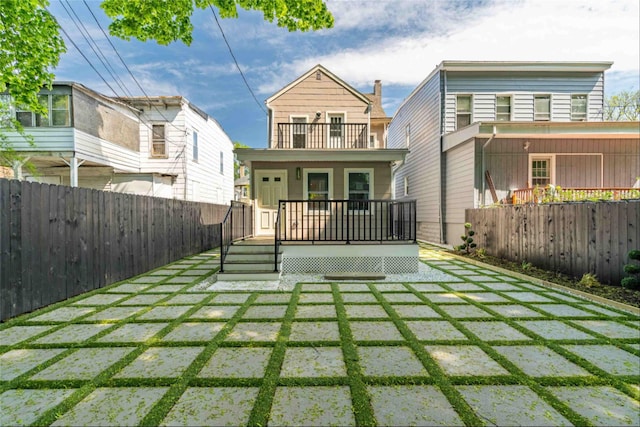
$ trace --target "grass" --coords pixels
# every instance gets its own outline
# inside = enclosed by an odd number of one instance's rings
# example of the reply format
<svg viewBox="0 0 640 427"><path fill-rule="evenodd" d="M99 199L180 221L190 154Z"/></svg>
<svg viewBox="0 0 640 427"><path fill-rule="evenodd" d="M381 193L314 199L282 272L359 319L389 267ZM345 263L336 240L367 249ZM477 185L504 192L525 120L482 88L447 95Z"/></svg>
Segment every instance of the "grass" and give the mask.
<svg viewBox="0 0 640 427"><path fill-rule="evenodd" d="M166 392L139 416L139 425L159 425L186 396L216 387L253 388L257 393L247 416L248 425L267 425L272 419L281 387L333 387L349 390L350 400L348 404L357 425L373 425L384 422L374 401L374 391L379 387L393 387L403 396L413 385L438 392L467 426L496 422L480 412L463 393L463 386L476 387L525 386L536 398L529 409L534 414L537 403L546 405L576 425L591 425L591 419L553 393L551 387L566 386L609 386L635 400L640 399L640 391L632 386L640 383L640 375L617 375L569 350L564 346L579 344L611 346L640 358L640 338L615 338L592 330L580 320L608 321L622 327L638 329L640 317L607 306L608 314L598 313L596 303L564 299L562 293L508 277L434 252L427 257L427 264L457 279L445 282L430 282L432 289L421 289L421 283L366 283L349 288L349 283L298 283L290 292L202 291L206 296L199 299L190 290L207 275L193 276L193 280L170 292L160 292L179 271L140 291L120 294L114 292L122 283L89 293L1 324L0 333L14 326L47 325L52 327L13 345L0 345L0 358L11 350L63 348L62 352L7 381L0 381L0 392L30 389L75 389L72 394L40 414L33 424L48 425L70 411L97 389L132 387L166 387ZM81 348L132 347L131 351L92 378L39 381L32 376L80 350ZM254 378L199 375L218 349L257 348L268 352L264 376ZM198 354L186 364L184 370L169 377L144 376L113 378L150 350L175 347L201 348ZM498 349L510 346L539 347L552 350L557 356L582 368L589 376L533 376ZM289 349L314 349L320 354L323 349L339 348L347 375L299 376L282 376ZM458 349L477 348L504 372L491 375L449 373L429 349L437 346ZM405 348L426 372L419 375L403 375L401 367L390 366L389 376L366 375L362 351L364 347ZM30 321L35 317L98 294L123 296L121 300L90 306L94 311L70 320ZM108 328L81 342L62 344L38 344L38 339L72 324L108 324ZM143 341L109 343L97 341L120 327L133 324L161 326L154 335ZM547 339L525 324L531 320L554 321L587 334L585 339ZM163 297L122 318L111 320L89 320L93 315L115 307L140 295L159 295ZM219 324L220 328L211 340L164 341L164 337L185 323L205 325ZM310 339L306 341L289 341L295 326L318 322L337 324L338 339ZM236 327L243 324L279 325L274 341L252 340L228 341ZM505 325L521 334L525 339L484 339L469 326L473 322ZM420 321L427 331L430 325L448 325L460 338L447 335L418 337L413 321ZM187 307L180 316L154 319L140 318L158 307ZM204 307L227 307L232 311L227 318L190 317ZM283 315L272 319L267 312L257 319L245 317L257 307L287 307ZM583 315L576 317L549 314L544 305L560 305L579 310ZM447 307L466 307L488 315L467 318L449 314ZM404 315L399 307L425 307L434 315ZM546 298L546 302L528 302L515 298L516 291ZM503 314L500 308L518 306L530 310L520 315ZM372 322L365 340L354 326L359 322ZM383 325L395 328L398 338L382 337ZM322 408L314 407L308 414L307 422L322 416ZM377 308L354 315L358 306L373 306ZM493 297L497 302L483 303L473 297ZM308 317L301 316L307 308L320 308ZM455 295L456 300L441 302L437 297ZM211 408L211 402L199 402L201 410ZM403 414L402 403L398 402L396 412ZM485 279L469 280L466 275L474 275ZM461 291L461 284L476 289ZM328 408L340 412L344 405ZM353 295L369 296L359 301Z"/></svg>
<svg viewBox="0 0 640 427"><path fill-rule="evenodd" d="M572 277L562 273L545 270L534 266L528 262L515 262L485 254L480 256L475 253L468 255L464 255L457 251L452 251L453 254L465 257L491 265L515 272L523 274L570 288L626 304L636 307L640 307L640 290L633 290L614 285L602 284L593 279L593 275L587 279Z"/></svg>

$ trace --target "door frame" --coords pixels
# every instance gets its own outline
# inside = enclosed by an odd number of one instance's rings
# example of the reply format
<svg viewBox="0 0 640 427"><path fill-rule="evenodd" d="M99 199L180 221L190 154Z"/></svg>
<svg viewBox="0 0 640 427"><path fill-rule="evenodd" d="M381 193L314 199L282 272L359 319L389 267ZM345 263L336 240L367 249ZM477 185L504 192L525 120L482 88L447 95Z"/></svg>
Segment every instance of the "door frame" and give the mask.
<svg viewBox="0 0 640 427"><path fill-rule="evenodd" d="M260 227L262 210L259 205L260 187L258 184L263 175L277 173L284 173L284 187L285 191L284 194L286 200L288 197L288 169L257 169L253 171L255 187L255 207L254 234L257 236L275 236L275 230L270 230L264 233ZM265 209L265 211L271 211L274 209Z"/></svg>
<svg viewBox="0 0 640 427"><path fill-rule="evenodd" d="M326 144L327 148L346 148L345 143L346 130L345 126L347 122L347 111L326 111L326 123L329 125L327 131L327 139ZM337 117L342 116L342 126L340 139L339 143L341 147L333 147L334 143L333 145L331 134L331 117Z"/></svg>

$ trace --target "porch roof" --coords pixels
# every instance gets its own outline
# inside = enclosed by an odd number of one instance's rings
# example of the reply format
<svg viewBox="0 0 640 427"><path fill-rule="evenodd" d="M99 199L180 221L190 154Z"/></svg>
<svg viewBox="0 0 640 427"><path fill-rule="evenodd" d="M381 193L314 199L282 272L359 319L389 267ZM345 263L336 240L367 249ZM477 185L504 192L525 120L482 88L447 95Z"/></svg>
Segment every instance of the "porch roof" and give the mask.
<svg viewBox="0 0 640 427"><path fill-rule="evenodd" d="M456 131L443 136L443 153L473 138L520 138L543 139L640 139L640 122L636 121L630 122L517 122L494 121L490 122L477 122Z"/></svg>
<svg viewBox="0 0 640 427"><path fill-rule="evenodd" d="M374 162L389 161L402 161L409 152L409 149L341 149L337 150L323 149L261 149L239 148L235 150L238 160L246 163L251 161L272 162L290 162L313 161L348 162L355 162L370 161Z"/></svg>

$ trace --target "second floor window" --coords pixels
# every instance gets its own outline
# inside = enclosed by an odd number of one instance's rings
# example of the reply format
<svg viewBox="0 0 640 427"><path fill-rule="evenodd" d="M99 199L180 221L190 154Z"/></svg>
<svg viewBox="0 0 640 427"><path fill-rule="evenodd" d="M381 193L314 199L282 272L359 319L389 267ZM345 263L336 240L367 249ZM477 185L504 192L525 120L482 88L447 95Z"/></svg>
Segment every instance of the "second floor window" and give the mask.
<svg viewBox="0 0 640 427"><path fill-rule="evenodd" d="M46 116L26 110L20 108L16 108L15 118L24 127L67 127L71 126L70 96L61 94L47 94L38 96L38 101L48 112Z"/></svg>
<svg viewBox="0 0 640 427"><path fill-rule="evenodd" d="M585 121L587 118L587 95L581 94L577 95L571 95L571 121Z"/></svg>
<svg viewBox="0 0 640 427"><path fill-rule="evenodd" d="M166 147L165 128L165 124L153 124L152 127L152 145L151 152L152 156L166 156Z"/></svg>
<svg viewBox="0 0 640 427"><path fill-rule="evenodd" d="M224 156L222 151L220 152L219 163L219 173L222 175L224 175Z"/></svg>
<svg viewBox="0 0 640 427"><path fill-rule="evenodd" d="M511 121L511 96L496 96L496 121Z"/></svg>
<svg viewBox="0 0 640 427"><path fill-rule="evenodd" d="M193 161L197 162L198 160L198 133L195 131L193 131Z"/></svg>
<svg viewBox="0 0 640 427"><path fill-rule="evenodd" d="M462 128L471 124L472 114L471 106L472 106L471 95L458 95L456 99L456 129Z"/></svg>
<svg viewBox="0 0 640 427"><path fill-rule="evenodd" d="M534 121L549 121L551 118L551 99L550 95L534 95Z"/></svg>

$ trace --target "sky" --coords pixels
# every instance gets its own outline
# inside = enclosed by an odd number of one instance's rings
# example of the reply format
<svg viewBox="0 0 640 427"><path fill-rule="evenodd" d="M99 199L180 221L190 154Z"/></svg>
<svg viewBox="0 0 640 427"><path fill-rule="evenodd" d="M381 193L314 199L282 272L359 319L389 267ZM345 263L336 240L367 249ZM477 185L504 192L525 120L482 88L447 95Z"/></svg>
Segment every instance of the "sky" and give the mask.
<svg viewBox="0 0 640 427"><path fill-rule="evenodd" d="M332 0L325 1L335 20L334 28L311 32L290 32L264 20L261 12L240 10L238 19L218 19L252 93L245 85L210 10L197 10L191 19L194 26L193 41L189 47L178 41L165 47L153 41L126 41L109 36L113 49L103 33L110 21L102 11L99 0L52 0L49 8L77 48L65 37L67 48L54 72L58 81L75 81L106 95L183 96L218 121L231 139L255 148L266 148L266 118L264 100L317 64L321 64L363 93L372 93L374 80L382 80L383 108L391 117L405 98L442 60L556 61L614 61L613 67L605 73L605 94L610 95L623 90L638 90L640 86L640 2L636 0ZM96 56L88 43L95 40ZM103 54L107 68L96 58ZM128 72L118 57L121 57L135 79ZM122 82L120 88L113 74Z"/></svg>

